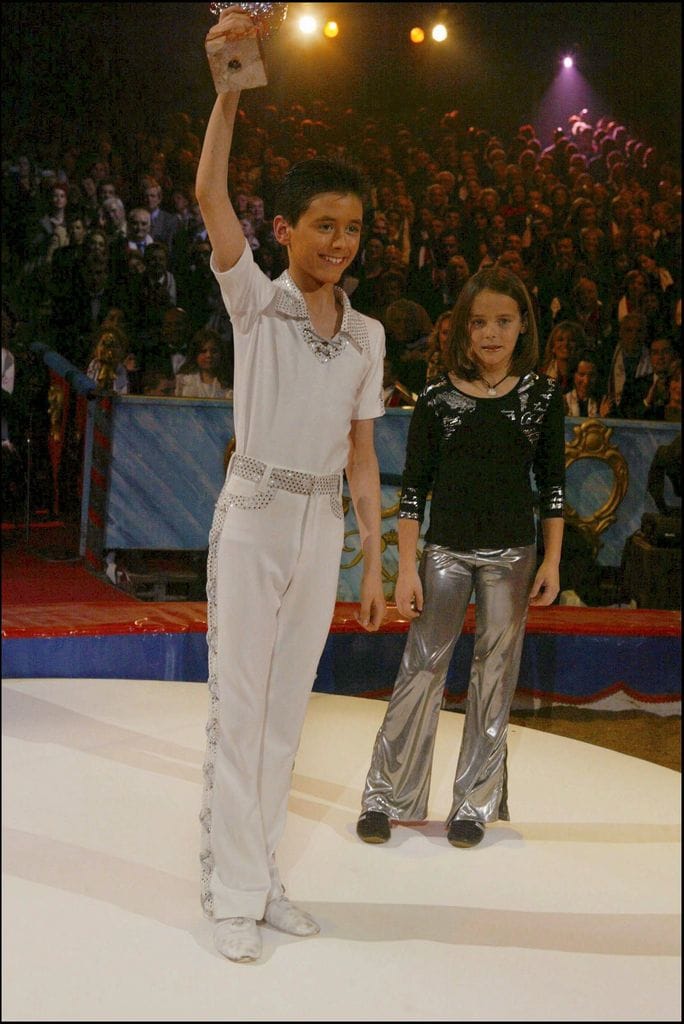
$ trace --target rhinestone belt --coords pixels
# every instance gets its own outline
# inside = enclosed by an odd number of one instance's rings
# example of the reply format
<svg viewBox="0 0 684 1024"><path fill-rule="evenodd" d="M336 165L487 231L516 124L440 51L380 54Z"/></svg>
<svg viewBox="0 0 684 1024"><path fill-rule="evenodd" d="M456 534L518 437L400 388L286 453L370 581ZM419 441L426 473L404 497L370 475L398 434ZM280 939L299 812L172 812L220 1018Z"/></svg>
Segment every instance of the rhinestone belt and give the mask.
<svg viewBox="0 0 684 1024"><path fill-rule="evenodd" d="M309 495L316 494L325 494L338 497L340 492L341 480L341 473L319 476L312 474L281 468L272 468L266 486L267 488L284 490L292 493ZM231 472L244 479L259 483L264 479L269 467L264 463L246 456L234 455L231 465Z"/></svg>

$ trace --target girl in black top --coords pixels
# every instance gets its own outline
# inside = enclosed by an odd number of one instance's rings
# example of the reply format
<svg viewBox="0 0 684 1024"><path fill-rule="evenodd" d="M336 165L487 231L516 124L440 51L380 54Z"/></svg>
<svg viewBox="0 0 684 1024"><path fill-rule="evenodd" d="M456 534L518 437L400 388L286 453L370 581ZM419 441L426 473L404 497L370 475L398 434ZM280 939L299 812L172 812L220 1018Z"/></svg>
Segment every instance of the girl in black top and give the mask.
<svg viewBox="0 0 684 1024"><path fill-rule="evenodd" d="M486 822L507 818L506 743L511 702L517 684L528 605L550 605L558 594L564 499L564 411L558 383L533 371L538 362L538 337L531 300L521 280L511 272L494 266L476 274L465 284L452 314L447 373L427 383L419 397L410 426L399 516L399 570L395 594L398 611L411 622L406 648L386 716L377 736L356 832L366 842L383 842L390 838L390 821L425 820L436 729L446 674L474 587L477 609L475 642L462 741L447 824L449 841L455 846L472 847L482 840ZM535 479L545 556L537 569L532 473ZM416 547L430 492L430 522L419 570L416 565Z"/></svg>

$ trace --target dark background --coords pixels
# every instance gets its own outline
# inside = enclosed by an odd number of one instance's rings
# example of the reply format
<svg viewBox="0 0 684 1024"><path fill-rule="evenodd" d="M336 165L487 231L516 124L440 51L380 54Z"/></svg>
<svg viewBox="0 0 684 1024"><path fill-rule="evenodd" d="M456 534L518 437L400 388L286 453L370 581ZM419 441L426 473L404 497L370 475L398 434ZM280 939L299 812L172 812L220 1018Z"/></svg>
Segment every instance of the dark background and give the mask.
<svg viewBox="0 0 684 1024"><path fill-rule="evenodd" d="M678 159L680 147L681 5L670 3L603 3L293 4L279 33L267 42L270 87L243 96L248 109L270 101L279 105L319 98L336 105L355 107L362 115L415 120L420 107L441 112L456 108L468 124L509 133L516 124L531 120L545 146L555 120L587 105L590 121L605 113L627 125L639 137ZM214 20L206 3L4 3L2 7L2 74L3 148L6 153L55 132L58 118L85 140L99 127L111 130L115 139L131 131L161 129L167 114L179 109L205 119L211 107L214 93L203 49L204 36ZM294 21L306 6L338 20L342 32L336 41L305 41L294 33ZM452 32L448 44L411 46L407 34L413 23L426 26L441 13ZM555 82L561 57L571 47L579 61L570 92Z"/></svg>

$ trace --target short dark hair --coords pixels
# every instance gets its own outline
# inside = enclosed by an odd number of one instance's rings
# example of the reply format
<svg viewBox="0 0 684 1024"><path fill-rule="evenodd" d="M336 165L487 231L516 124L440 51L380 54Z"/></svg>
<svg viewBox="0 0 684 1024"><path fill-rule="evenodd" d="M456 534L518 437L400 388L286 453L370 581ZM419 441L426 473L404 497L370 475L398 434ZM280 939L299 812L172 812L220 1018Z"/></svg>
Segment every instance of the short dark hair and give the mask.
<svg viewBox="0 0 684 1024"><path fill-rule="evenodd" d="M355 195L364 203L367 190L365 178L360 169L343 161L318 157L294 164L284 177L276 195L274 209L276 215L281 215L293 228L317 195L328 193L340 195Z"/></svg>
<svg viewBox="0 0 684 1024"><path fill-rule="evenodd" d="M486 290L510 296L517 303L524 326L511 359L510 374L521 376L535 369L538 362L538 332L532 302L526 287L517 275L503 267L493 266L479 271L469 278L460 292L452 312L449 336L447 361L449 369L465 380L475 380L481 372L470 353L471 344L469 319L472 306L477 295Z"/></svg>

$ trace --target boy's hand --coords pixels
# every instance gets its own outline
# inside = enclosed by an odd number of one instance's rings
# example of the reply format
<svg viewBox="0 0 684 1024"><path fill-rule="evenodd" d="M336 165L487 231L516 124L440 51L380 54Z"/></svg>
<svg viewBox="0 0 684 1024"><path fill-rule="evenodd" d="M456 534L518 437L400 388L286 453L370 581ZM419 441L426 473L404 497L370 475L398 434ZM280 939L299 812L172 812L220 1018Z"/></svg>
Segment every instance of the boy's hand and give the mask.
<svg viewBox="0 0 684 1024"><path fill-rule="evenodd" d="M207 48L211 44L222 45L225 40L237 41L257 34L257 29L252 17L238 6L224 9L220 12L219 21L208 32L206 38Z"/></svg>
<svg viewBox="0 0 684 1024"><path fill-rule="evenodd" d="M361 606L357 621L369 632L376 632L382 624L386 611L386 602L381 580L379 574L374 574L370 579L364 576L361 586Z"/></svg>

